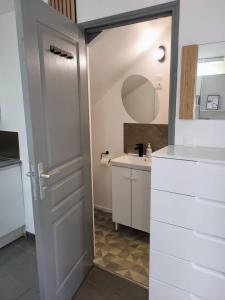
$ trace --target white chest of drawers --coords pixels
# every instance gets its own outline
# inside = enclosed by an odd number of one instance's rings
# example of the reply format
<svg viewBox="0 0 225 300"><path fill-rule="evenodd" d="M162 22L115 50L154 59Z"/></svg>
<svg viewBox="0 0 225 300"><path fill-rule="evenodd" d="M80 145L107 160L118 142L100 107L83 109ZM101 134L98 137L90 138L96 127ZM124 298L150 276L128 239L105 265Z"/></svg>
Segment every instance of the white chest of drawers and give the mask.
<svg viewBox="0 0 225 300"><path fill-rule="evenodd" d="M225 149L176 146L170 146L155 153L152 160L151 218L150 291L150 300L225 300L225 294Z"/></svg>

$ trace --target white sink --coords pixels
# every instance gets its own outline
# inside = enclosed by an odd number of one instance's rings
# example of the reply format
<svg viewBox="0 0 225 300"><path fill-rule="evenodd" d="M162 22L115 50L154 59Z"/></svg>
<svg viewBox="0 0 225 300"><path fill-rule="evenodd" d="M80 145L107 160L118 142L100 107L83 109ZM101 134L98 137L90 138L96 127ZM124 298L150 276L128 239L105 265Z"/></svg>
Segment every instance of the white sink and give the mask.
<svg viewBox="0 0 225 300"><path fill-rule="evenodd" d="M115 158L111 160L111 164L114 166L118 166L136 169L151 171L151 159L146 157L147 156L141 157L140 157L134 154L125 154L125 155Z"/></svg>

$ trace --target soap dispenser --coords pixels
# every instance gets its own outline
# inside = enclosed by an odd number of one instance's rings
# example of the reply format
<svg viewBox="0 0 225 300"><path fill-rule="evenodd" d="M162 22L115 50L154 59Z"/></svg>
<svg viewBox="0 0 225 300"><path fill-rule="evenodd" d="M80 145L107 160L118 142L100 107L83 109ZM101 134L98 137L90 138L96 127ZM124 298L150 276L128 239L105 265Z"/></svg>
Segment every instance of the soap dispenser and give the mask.
<svg viewBox="0 0 225 300"><path fill-rule="evenodd" d="M148 142L146 150L146 154L147 158L151 158L152 154L152 150L150 142L149 144Z"/></svg>

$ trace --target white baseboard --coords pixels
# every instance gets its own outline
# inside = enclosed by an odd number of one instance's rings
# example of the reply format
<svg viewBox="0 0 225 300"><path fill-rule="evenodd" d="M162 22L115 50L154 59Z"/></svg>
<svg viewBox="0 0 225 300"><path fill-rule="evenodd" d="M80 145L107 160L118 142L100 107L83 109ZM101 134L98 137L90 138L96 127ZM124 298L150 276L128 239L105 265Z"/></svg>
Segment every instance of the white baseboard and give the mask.
<svg viewBox="0 0 225 300"><path fill-rule="evenodd" d="M0 238L0 248L1 248L12 242L17 239L24 235L25 231L25 226L23 226L19 228Z"/></svg>
<svg viewBox="0 0 225 300"><path fill-rule="evenodd" d="M112 209L107 208L97 204L94 204L94 208L101 210L108 213L112 213Z"/></svg>

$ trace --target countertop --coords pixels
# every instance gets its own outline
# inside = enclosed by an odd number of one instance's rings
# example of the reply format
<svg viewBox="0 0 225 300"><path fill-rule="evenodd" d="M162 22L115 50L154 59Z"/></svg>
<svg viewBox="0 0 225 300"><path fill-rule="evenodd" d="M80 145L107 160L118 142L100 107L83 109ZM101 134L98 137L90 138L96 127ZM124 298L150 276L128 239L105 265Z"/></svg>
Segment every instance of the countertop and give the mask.
<svg viewBox="0 0 225 300"><path fill-rule="evenodd" d="M158 157L172 159L195 161L209 163L214 163L225 164L225 148L204 147L196 146L189 146L175 145L171 145L157 151L152 154L152 157Z"/></svg>
<svg viewBox="0 0 225 300"><path fill-rule="evenodd" d="M0 169L6 167L17 164L20 164L21 163L20 159L13 159L1 160L1 157L0 159Z"/></svg>
<svg viewBox="0 0 225 300"><path fill-rule="evenodd" d="M130 154L130 155L125 154L125 155L112 159L111 162L112 166L117 166L134 169L138 170L151 171L151 160L146 157L139 157L135 155Z"/></svg>

